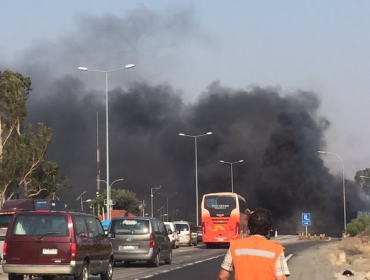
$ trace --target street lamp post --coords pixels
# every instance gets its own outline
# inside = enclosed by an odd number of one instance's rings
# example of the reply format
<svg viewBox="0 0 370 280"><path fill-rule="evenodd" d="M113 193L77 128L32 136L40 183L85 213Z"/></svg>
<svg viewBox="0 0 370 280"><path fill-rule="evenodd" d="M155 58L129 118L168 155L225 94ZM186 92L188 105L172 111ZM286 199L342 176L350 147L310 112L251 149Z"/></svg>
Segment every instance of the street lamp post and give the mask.
<svg viewBox="0 0 370 280"><path fill-rule="evenodd" d="M152 187L151 190L151 196L150 194L151 198L151 217L155 216L154 215L153 210L153 196L155 192L159 190L160 188L161 190L161 186L157 187ZM154 189L154 192L153 191Z"/></svg>
<svg viewBox="0 0 370 280"><path fill-rule="evenodd" d="M221 160L220 159L220 163L222 163L229 164L231 169L231 187L232 193L234 192L233 179L233 164L240 163L244 161L245 160L241 160L234 162L228 162Z"/></svg>
<svg viewBox="0 0 370 280"><path fill-rule="evenodd" d="M86 191L83 191L76 199L76 201L81 200L80 204L81 202L81 211L83 211L83 196L85 195Z"/></svg>
<svg viewBox="0 0 370 280"><path fill-rule="evenodd" d="M198 178L197 161L197 138L200 137L213 134L211 133L213 132L207 132L207 133L199 135L187 135L183 133L179 133L179 136L183 136L190 137L194 138L195 142L195 164L196 182L196 225L199 225L199 213L198 206Z"/></svg>
<svg viewBox="0 0 370 280"><path fill-rule="evenodd" d="M341 161L342 167L342 171L343 189L343 199L344 217L344 234L346 234L346 206L345 189L345 174L344 165L343 161L340 156L334 153L330 152L322 151L318 151L318 153L334 155L335 156Z"/></svg>
<svg viewBox="0 0 370 280"><path fill-rule="evenodd" d="M125 179L118 179L114 181L109 185L108 186L108 182L104 180L98 179L96 180L102 182L106 183L107 187L107 200L106 204L107 212L107 219L110 220L111 218L111 205L113 204L109 203L108 202L108 188L110 193L112 186L115 182L122 181ZM110 198L110 195L109 196Z"/></svg>
<svg viewBox="0 0 370 280"><path fill-rule="evenodd" d="M168 223L169 215L169 197L171 197L173 195L178 193L179 192L174 192L168 195L161 193L157 193L159 194L165 197L166 197L166 202L167 204L166 203L167 213L166 211L167 215L167 221Z"/></svg>
<svg viewBox="0 0 370 280"><path fill-rule="evenodd" d="M108 75L109 73L117 71L131 68L135 66L134 64L128 64L124 66L126 67L110 70L97 70L89 69L86 67L78 67L78 70L83 71L97 72L101 73L105 73L106 87L105 86L106 104L106 171L107 197L107 209L110 209L111 204L111 200L110 195L111 193L109 181L109 130L108 123L109 125L108 118ZM110 219L110 211L107 211L107 218Z"/></svg>
<svg viewBox="0 0 370 280"><path fill-rule="evenodd" d="M81 211L83 211L83 203L87 203L93 201L90 199L88 199L84 201L81 200Z"/></svg>

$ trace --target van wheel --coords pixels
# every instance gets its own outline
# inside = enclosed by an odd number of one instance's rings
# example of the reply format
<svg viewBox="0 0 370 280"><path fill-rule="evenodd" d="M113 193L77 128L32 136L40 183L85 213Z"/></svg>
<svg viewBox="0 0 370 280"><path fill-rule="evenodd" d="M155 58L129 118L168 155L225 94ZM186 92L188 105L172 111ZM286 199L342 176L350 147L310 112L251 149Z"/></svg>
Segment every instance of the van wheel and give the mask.
<svg viewBox="0 0 370 280"><path fill-rule="evenodd" d="M9 273L11 274L8 274L8 279L11 280L23 280L24 278L24 276L22 275L18 275L13 273Z"/></svg>
<svg viewBox="0 0 370 280"><path fill-rule="evenodd" d="M166 265L167 264L171 264L172 262L172 251L170 251L168 259L165 260Z"/></svg>
<svg viewBox="0 0 370 280"><path fill-rule="evenodd" d="M153 263L154 268L155 267L159 267L160 261L160 252L158 252Z"/></svg>
<svg viewBox="0 0 370 280"><path fill-rule="evenodd" d="M80 274L78 276L74 276L74 280L88 280L89 276L89 270L88 263L85 261L84 260Z"/></svg>
<svg viewBox="0 0 370 280"><path fill-rule="evenodd" d="M113 276L113 264L112 260L110 260L107 266L107 268L105 272L101 273L101 280L112 280Z"/></svg>
<svg viewBox="0 0 370 280"><path fill-rule="evenodd" d="M199 244L196 242L195 241L194 246L197 246Z"/></svg>

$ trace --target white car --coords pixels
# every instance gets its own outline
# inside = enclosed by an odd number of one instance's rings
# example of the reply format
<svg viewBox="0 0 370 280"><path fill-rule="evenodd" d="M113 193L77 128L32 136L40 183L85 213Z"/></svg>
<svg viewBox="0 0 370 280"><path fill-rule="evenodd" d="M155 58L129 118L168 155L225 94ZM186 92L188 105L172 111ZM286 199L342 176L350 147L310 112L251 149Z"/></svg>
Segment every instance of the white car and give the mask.
<svg viewBox="0 0 370 280"><path fill-rule="evenodd" d="M176 226L171 222L164 222L164 223L168 232L169 228L172 232L173 233L168 235L168 236L170 240L173 250L174 249L179 247L179 239L178 234L176 228Z"/></svg>

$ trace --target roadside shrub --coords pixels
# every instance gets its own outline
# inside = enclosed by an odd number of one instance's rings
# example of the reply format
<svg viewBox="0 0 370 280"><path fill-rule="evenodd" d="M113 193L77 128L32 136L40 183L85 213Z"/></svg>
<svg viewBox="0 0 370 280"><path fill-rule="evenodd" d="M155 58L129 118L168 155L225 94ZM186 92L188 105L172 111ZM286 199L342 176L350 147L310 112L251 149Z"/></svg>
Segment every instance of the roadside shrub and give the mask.
<svg viewBox="0 0 370 280"><path fill-rule="evenodd" d="M366 230L364 223L361 222L360 219L352 219L347 225L347 233L351 235L349 236L355 236L360 233L361 233Z"/></svg>
<svg viewBox="0 0 370 280"><path fill-rule="evenodd" d="M364 225L365 229L365 230L370 228L370 216L364 215L362 215L359 219L360 222Z"/></svg>

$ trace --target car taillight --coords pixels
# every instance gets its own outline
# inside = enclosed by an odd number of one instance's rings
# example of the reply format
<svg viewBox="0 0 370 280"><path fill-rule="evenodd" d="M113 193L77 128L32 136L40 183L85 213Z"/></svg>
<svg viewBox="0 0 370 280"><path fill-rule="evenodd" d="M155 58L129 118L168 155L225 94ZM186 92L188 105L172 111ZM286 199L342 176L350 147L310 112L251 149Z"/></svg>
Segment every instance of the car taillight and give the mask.
<svg viewBox="0 0 370 280"><path fill-rule="evenodd" d="M3 247L3 259L6 259L6 256L7 244L8 243L4 242Z"/></svg>
<svg viewBox="0 0 370 280"><path fill-rule="evenodd" d="M149 243L150 248L153 248L155 245L155 241L153 233L151 233L150 236L150 245Z"/></svg>
<svg viewBox="0 0 370 280"><path fill-rule="evenodd" d="M239 224L240 223L236 222L236 226L235 231L236 229L235 234L236 235L237 235L239 231Z"/></svg>
<svg viewBox="0 0 370 280"><path fill-rule="evenodd" d="M76 256L76 243L72 243L71 246L71 257L73 260Z"/></svg>

